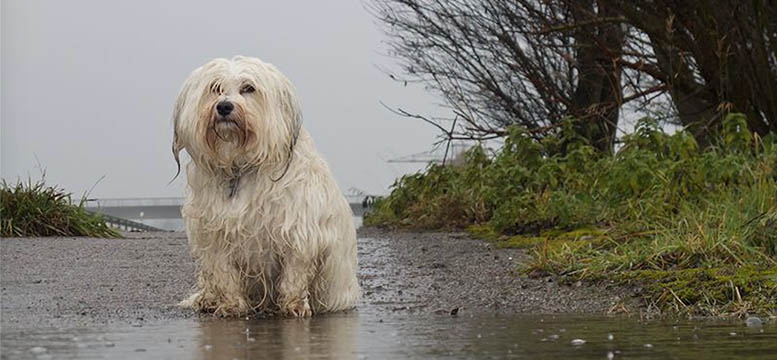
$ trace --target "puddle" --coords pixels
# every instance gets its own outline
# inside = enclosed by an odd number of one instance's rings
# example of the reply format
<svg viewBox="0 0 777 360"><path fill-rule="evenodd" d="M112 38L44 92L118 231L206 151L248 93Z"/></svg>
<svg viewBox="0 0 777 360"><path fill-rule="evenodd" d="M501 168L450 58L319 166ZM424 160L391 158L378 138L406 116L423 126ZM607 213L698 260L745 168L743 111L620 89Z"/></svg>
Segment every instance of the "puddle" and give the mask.
<svg viewBox="0 0 777 360"><path fill-rule="evenodd" d="M175 320L162 325L135 327L110 327L99 329L55 329L20 332L2 332L2 359L128 359L144 358L167 359L297 359L478 358L553 359L565 357L599 359L618 358L661 359L726 359L734 357L741 359L758 359L777 355L777 327L772 320L760 326L746 326L745 321L658 321L642 322L634 318L597 316L553 315L546 316L471 314L463 313L458 316L441 315L393 314L385 317L368 307L365 311L335 314L306 319L225 320L221 319Z"/></svg>

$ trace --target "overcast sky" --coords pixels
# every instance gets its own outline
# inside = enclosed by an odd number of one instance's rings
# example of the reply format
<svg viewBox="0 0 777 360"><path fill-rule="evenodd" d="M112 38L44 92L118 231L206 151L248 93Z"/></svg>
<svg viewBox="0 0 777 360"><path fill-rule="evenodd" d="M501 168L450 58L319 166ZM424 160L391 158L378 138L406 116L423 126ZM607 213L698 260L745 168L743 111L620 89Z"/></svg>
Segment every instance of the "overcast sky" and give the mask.
<svg viewBox="0 0 777 360"><path fill-rule="evenodd" d="M435 98L419 87L406 87L389 79L378 67L391 67L394 60L386 56L384 37L359 0L315 1L207 1L1 0L1 64L0 173L8 181L39 177L38 161L47 171L47 181L79 195L104 177L91 193L93 198L182 196L183 178L167 185L176 171L170 150L172 133L171 109L179 87L190 71L214 57L256 56L276 65L295 83L303 105L304 126L311 132L319 150L328 161L343 191L353 187L380 194L401 174L416 171L422 165L388 164L388 159L429 150L437 132L416 120L400 118L381 107L379 101L427 114L442 114Z"/></svg>

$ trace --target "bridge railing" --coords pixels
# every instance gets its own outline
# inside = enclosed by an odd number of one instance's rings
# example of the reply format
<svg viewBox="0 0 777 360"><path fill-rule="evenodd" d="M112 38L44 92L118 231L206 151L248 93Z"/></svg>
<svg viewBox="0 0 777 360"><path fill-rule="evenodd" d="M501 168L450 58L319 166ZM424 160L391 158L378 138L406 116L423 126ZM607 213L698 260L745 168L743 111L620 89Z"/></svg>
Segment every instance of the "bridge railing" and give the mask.
<svg viewBox="0 0 777 360"><path fill-rule="evenodd" d="M138 206L179 206L183 204L185 198L177 197L159 197L157 198L106 198L88 199L88 206L93 207L115 207Z"/></svg>
<svg viewBox="0 0 777 360"><path fill-rule="evenodd" d="M95 212L86 210L91 213L95 213L99 214L104 221L109 225L127 231L135 231L158 232L164 232L168 230L166 230L154 227L138 222L113 216L99 212Z"/></svg>

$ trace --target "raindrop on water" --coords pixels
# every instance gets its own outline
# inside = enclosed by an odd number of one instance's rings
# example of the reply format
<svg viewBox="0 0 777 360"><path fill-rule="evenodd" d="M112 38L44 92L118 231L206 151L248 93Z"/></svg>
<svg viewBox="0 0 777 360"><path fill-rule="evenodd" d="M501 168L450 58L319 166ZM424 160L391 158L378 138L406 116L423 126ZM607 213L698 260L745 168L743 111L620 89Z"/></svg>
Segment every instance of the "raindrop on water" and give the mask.
<svg viewBox="0 0 777 360"><path fill-rule="evenodd" d="M745 323L747 327L758 327L762 326L763 322L762 321L759 317L753 316L751 316L746 318Z"/></svg>

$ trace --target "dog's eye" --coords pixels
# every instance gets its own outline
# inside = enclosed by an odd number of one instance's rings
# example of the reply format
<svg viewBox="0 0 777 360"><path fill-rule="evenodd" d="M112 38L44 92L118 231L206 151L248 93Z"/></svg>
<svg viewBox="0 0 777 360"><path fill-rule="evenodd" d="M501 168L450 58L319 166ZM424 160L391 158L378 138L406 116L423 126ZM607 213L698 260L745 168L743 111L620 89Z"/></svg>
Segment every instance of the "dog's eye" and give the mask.
<svg viewBox="0 0 777 360"><path fill-rule="evenodd" d="M256 90L255 89L252 85L246 85L242 87L240 91L241 94L248 93L252 93Z"/></svg>

